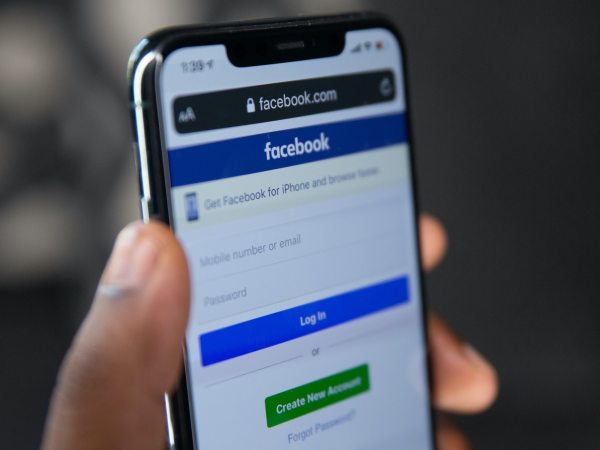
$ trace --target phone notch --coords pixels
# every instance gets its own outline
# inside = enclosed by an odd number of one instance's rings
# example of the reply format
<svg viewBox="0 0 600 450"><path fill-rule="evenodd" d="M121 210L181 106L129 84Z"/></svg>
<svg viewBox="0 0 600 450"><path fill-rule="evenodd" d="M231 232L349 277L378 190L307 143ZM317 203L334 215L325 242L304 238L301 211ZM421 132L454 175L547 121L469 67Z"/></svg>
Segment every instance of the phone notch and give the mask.
<svg viewBox="0 0 600 450"><path fill-rule="evenodd" d="M270 32L254 37L233 39L226 44L228 58L232 64L238 67L246 67L289 62L335 56L341 54L345 45L345 31L310 31L303 34L297 33Z"/></svg>

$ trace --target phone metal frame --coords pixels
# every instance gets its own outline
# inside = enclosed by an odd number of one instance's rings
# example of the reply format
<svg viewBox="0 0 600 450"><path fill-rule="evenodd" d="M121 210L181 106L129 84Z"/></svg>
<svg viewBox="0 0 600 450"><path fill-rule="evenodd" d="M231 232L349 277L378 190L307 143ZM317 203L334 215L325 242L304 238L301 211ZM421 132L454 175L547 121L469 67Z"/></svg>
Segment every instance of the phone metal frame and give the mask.
<svg viewBox="0 0 600 450"><path fill-rule="evenodd" d="M410 144L409 154L415 217L415 237L420 243L420 231L418 225L419 199L412 126L410 118L410 102L406 67L407 56L402 36L390 20L378 13L362 12L331 16L309 17L242 22L208 26L193 26L175 27L161 30L143 39L132 52L128 66L130 110L134 142L133 146L137 168L140 194L140 208L143 221L157 220L171 227L172 221L169 191L170 187L167 152L164 141L159 82L160 71L164 60L172 52L183 47L216 44L225 44L233 39L252 39L303 35L309 37L312 33L332 30L344 32L372 28L384 28L394 35L402 51L404 89L407 126L407 140ZM184 367L178 387L172 394L165 393L165 403L168 443L169 449L194 450L192 419L193 409L189 406L188 387L186 373L186 351L184 347ZM426 331L426 296L423 271L419 269L419 282L421 290L422 339L425 346L430 399L433 391L430 348ZM436 420L431 403L429 408L430 438L433 449L437 448L434 432ZM418 265L422 267L421 254L417 251Z"/></svg>

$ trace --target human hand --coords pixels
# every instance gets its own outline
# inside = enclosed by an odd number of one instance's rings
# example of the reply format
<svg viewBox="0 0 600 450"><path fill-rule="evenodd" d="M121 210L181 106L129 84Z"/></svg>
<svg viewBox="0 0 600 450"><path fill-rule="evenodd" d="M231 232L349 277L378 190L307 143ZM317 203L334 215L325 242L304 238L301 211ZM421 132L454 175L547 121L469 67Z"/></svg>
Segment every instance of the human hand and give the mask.
<svg viewBox="0 0 600 450"><path fill-rule="evenodd" d="M44 450L107 449L165 449L164 392L171 392L179 378L182 362L182 350L189 309L189 276L184 254L176 239L166 226L156 223L144 225L136 222L120 233L102 278L90 312L78 332L61 368L49 412L42 446ZM494 370L468 346L464 345L436 316L430 315L428 323L433 367L433 400L436 407L442 410L462 413L477 412L486 408L495 399L497 384ZM420 221L424 267L430 269L440 262L446 249L445 234L440 224L430 216L423 216ZM437 431L439 450L463 450L468 448L468 443L457 430L446 422L439 422Z"/></svg>
<svg viewBox="0 0 600 450"><path fill-rule="evenodd" d="M436 314L430 312L428 316L428 333L431 357L433 385L432 390L434 406L440 411L465 414L481 412L489 407L495 400L498 388L498 382L495 370L472 346L461 341ZM447 248L447 238L443 226L432 216L425 214L420 219L421 252L424 269L430 271L442 261ZM468 450L470 446L465 436L445 418L439 417L437 421L436 437L438 450Z"/></svg>

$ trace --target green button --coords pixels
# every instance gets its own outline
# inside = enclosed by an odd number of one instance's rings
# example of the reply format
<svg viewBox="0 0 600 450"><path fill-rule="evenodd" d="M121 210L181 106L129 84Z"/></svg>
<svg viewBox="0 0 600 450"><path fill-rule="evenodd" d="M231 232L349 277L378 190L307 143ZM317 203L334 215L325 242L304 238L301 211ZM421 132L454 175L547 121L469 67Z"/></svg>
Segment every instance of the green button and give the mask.
<svg viewBox="0 0 600 450"><path fill-rule="evenodd" d="M309 383L265 398L266 419L269 428L294 419L369 390L370 386L368 370L368 365L365 364Z"/></svg>

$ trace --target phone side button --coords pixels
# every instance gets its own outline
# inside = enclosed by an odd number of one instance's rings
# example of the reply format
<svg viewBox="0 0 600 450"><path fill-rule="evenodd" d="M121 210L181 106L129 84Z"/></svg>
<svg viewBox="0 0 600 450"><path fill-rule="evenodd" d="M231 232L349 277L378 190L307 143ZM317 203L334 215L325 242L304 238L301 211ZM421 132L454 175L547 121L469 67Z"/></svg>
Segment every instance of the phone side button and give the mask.
<svg viewBox="0 0 600 450"><path fill-rule="evenodd" d="M143 221L146 223L150 221L150 203L149 199L143 197L141 198L140 199L140 213Z"/></svg>

